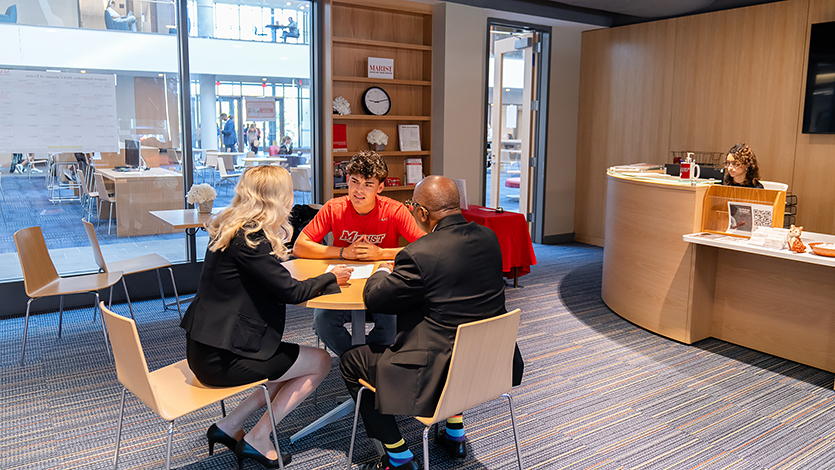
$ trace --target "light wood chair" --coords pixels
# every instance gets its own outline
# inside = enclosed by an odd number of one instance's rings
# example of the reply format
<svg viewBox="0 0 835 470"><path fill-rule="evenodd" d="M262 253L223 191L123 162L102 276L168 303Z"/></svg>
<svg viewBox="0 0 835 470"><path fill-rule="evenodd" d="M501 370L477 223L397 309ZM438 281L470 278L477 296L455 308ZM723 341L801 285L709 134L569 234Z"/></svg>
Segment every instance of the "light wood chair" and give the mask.
<svg viewBox="0 0 835 470"><path fill-rule="evenodd" d="M90 191L87 180L82 170L76 167L75 172L80 183L81 193L81 199L80 201L82 206L84 217L92 217L92 209L95 204L94 200L98 198L98 191Z"/></svg>
<svg viewBox="0 0 835 470"><path fill-rule="evenodd" d="M101 272L118 271L122 272L122 282L131 315L135 319L129 294L124 276L154 270L156 271L157 279L164 310L168 309L165 298L159 270L167 267L171 277L178 313L182 320L182 315L179 297L173 272L172 265L169 261L158 254L152 253L141 256L115 261L108 265L105 261L100 248L94 226L86 220L81 219L92 247L95 260Z"/></svg>
<svg viewBox="0 0 835 470"><path fill-rule="evenodd" d="M425 426L423 434L423 447L424 469L429 470L428 441L428 432L433 425L478 405L502 396L507 397L509 406L518 464L523 469L512 399L508 392L512 389L512 366L515 346L520 318L520 308L499 316L459 325L457 332L446 382L434 414L430 417L414 417ZM359 392L356 406L348 458L348 469L350 470L362 392L366 390L377 391L374 387L360 378L362 387Z"/></svg>
<svg viewBox="0 0 835 470"><path fill-rule="evenodd" d="M310 180L310 174L308 169L304 168L290 168L290 170L294 191L304 192L312 196L312 186Z"/></svg>
<svg viewBox="0 0 835 470"><path fill-rule="evenodd" d="M187 414L257 386L262 387L267 404L271 401L266 385L267 379L236 387L214 387L202 384L194 375L187 364L187 360L182 360L149 373L145 356L134 321L111 312L101 301L100 306L111 342L119 381L124 386L120 401L113 469L117 470L126 391L129 390L157 415L169 422L166 456L166 469L170 469L171 449L175 420ZM273 426L273 436L277 454L280 455L276 430ZM275 422L271 406L266 406L271 420ZM282 459L278 458L280 467L284 468Z"/></svg>
<svg viewBox="0 0 835 470"><path fill-rule="evenodd" d="M94 176L99 202L97 212L99 216L98 219L100 225L101 217L101 206L103 202L109 203L108 233L109 234L111 233L112 221L112 214L113 208L116 204L116 200L115 196L108 193L103 177L100 173L95 173Z"/></svg>
<svg viewBox="0 0 835 470"><path fill-rule="evenodd" d="M204 183L205 181L205 171L210 171L212 179L212 186L216 185L215 184L215 172L218 166L219 157L217 151L208 151L208 149L205 153L205 161L202 167L204 169L203 178Z"/></svg>
<svg viewBox="0 0 835 470"><path fill-rule="evenodd" d="M118 271L98 274L93 274L63 278L59 276L49 255L40 226L36 226L17 231L14 235L15 243L23 274L25 291L29 298L27 305L25 317L23 343L20 362L23 366L28 330L28 325L31 302L39 298L53 296L60 296L58 337L61 338L63 309L63 296L78 293L93 293L97 299L94 305L94 321L99 302L99 296L98 291L112 286L121 279L122 273ZM107 336L102 322L102 328L105 340L107 346Z"/></svg>
<svg viewBox="0 0 835 470"><path fill-rule="evenodd" d="M225 164L224 159L220 158L217 161L218 170L220 179L218 183L218 186L224 182L229 182L231 185L234 178L236 180L234 184L237 184L237 179L242 175L239 173L228 173Z"/></svg>

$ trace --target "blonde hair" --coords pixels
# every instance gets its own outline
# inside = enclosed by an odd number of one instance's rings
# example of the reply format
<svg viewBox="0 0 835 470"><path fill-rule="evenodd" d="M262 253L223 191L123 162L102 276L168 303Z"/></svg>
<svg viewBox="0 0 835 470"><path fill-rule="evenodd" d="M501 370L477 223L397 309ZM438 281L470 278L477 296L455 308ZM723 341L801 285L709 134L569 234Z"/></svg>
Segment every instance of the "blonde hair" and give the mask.
<svg viewBox="0 0 835 470"><path fill-rule="evenodd" d="M292 208L294 194L291 176L285 168L278 166L267 165L248 168L242 175L235 189L236 193L229 207L211 219L207 225L210 238L209 251L223 251L228 247L239 231L243 229L245 242L252 249L258 245L250 239L249 235L262 230L272 249L271 254L282 260L287 258L288 251L284 243L292 237L292 228L287 219Z"/></svg>

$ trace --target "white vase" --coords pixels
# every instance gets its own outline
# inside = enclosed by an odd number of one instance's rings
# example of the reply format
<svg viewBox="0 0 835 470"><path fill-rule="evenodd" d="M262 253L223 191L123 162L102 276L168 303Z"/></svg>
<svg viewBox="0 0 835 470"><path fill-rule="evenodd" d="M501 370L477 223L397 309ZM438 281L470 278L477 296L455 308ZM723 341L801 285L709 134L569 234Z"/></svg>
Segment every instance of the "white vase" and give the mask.
<svg viewBox="0 0 835 470"><path fill-rule="evenodd" d="M198 203L198 213L211 213L213 204L213 200L208 200L210 201L202 202Z"/></svg>
<svg viewBox="0 0 835 470"><path fill-rule="evenodd" d="M371 150L379 152L381 152L385 150L385 144L369 144Z"/></svg>

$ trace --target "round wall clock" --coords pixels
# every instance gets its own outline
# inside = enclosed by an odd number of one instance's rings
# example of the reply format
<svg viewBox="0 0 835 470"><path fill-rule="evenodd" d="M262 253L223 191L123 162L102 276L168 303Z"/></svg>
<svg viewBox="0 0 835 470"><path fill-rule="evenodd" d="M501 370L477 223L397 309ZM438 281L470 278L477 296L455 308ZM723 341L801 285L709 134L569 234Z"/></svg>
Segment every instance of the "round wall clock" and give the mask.
<svg viewBox="0 0 835 470"><path fill-rule="evenodd" d="M387 92L381 88L375 86L367 89L362 95L362 106L367 113L375 115L385 115L391 110L391 99Z"/></svg>

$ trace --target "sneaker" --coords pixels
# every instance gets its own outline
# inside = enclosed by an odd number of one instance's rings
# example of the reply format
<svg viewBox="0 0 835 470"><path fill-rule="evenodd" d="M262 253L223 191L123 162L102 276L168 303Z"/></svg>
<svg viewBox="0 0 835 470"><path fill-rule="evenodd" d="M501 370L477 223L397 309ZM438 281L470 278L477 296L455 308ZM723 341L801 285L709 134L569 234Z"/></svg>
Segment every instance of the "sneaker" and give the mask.
<svg viewBox="0 0 835 470"><path fill-rule="evenodd" d="M445 450L448 455L454 460L461 460L466 458L467 452L466 439L463 441L454 441L448 438L445 431L436 437L435 443Z"/></svg>
<svg viewBox="0 0 835 470"><path fill-rule="evenodd" d="M388 454L384 454L378 462L367 463L359 466L359 470L420 470L420 466L419 466L416 458L414 458L408 462L400 466L396 467L392 466L389 461Z"/></svg>
<svg viewBox="0 0 835 470"><path fill-rule="evenodd" d="M32 167L30 171L33 173L43 173L43 170L33 167Z"/></svg>
<svg viewBox="0 0 835 470"><path fill-rule="evenodd" d="M18 164L15 166L15 170L19 173L23 174L24 172L24 167L21 165L23 164Z"/></svg>

